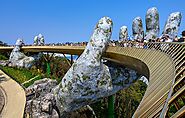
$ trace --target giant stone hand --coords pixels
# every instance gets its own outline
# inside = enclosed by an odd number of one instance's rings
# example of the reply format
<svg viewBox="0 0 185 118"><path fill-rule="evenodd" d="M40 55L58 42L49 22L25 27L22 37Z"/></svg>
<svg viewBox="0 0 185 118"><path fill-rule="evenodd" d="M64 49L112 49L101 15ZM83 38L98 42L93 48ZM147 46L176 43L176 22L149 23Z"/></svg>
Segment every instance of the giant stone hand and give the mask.
<svg viewBox="0 0 185 118"><path fill-rule="evenodd" d="M148 10L146 14L145 20L146 24L146 31L144 39L148 41L150 40L154 40L155 41L159 36L159 14L157 8L153 7L149 9ZM162 35L168 35L170 39L174 39L177 36L181 21L181 19L182 17L180 12L173 12L175 13L171 13L168 18L164 27L164 29ZM142 21L140 17L136 17L133 21L132 28L133 32L133 36L135 40L137 40L142 41L143 37L142 35L144 35L142 24Z"/></svg>
<svg viewBox="0 0 185 118"><path fill-rule="evenodd" d="M102 63L101 57L104 52L105 52L108 42L110 39L112 32L112 26L113 24L111 19L107 17L104 17L99 20L91 37L90 41L84 51L78 59L71 67L65 75L62 80L60 84L54 89L54 93L58 102L58 106L61 112L66 111L66 112L74 110L91 103L95 100L104 96L112 89L111 79L109 70L107 66Z"/></svg>
<svg viewBox="0 0 185 118"><path fill-rule="evenodd" d="M16 41L16 45L12 51L9 58L9 63L10 61L9 66L16 67L23 67L27 68L31 67L32 63L33 65L34 59L33 57L29 57L25 55L25 54L20 51L21 47L24 43L22 39L19 39Z"/></svg>

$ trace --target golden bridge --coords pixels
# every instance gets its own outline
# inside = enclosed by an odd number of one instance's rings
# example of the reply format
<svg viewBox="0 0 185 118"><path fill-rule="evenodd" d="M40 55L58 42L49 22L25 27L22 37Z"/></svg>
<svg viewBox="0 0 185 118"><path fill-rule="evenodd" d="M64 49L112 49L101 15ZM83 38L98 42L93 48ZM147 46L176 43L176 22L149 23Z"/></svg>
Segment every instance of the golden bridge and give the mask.
<svg viewBox="0 0 185 118"><path fill-rule="evenodd" d="M141 47L136 46L136 44L131 42L127 42L114 46L109 46L103 56L104 59L112 61L118 63L135 70L139 73L147 77L149 81L149 84L146 91L144 96L139 106L133 116L135 118L152 118L161 117L159 118L170 117L174 118L181 117L185 117L185 58L185 43L148 43ZM85 47L83 46L24 46L20 49L25 52L49 52L67 54L76 55L80 55L83 51ZM0 47L0 51L11 51L14 47ZM124 47L125 43L130 44L130 47Z"/></svg>

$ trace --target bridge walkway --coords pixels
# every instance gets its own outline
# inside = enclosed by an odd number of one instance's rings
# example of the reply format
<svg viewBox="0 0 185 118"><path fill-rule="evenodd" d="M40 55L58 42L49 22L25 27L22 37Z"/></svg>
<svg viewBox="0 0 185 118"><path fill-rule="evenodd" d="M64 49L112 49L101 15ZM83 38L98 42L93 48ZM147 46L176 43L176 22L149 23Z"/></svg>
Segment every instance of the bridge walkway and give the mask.
<svg viewBox="0 0 185 118"><path fill-rule="evenodd" d="M4 98L4 102L1 113L0 114L0 118L23 118L25 104L26 102L26 98L24 90L21 86L7 75L1 70L0 71L0 78L2 81L1 80L0 85L1 93L4 95L2 95Z"/></svg>

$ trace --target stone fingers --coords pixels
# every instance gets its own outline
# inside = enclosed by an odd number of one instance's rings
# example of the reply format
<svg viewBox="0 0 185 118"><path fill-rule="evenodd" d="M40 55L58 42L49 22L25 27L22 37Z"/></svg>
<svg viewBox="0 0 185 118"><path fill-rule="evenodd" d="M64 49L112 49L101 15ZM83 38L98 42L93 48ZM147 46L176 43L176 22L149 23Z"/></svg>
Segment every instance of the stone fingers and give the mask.
<svg viewBox="0 0 185 118"><path fill-rule="evenodd" d="M145 39L147 40L151 40L149 39L154 40L159 36L159 28L160 30L159 25L159 15L158 11L156 7L153 7L149 9L148 10L146 14L145 20L146 24L146 32L145 36L146 34Z"/></svg>
<svg viewBox="0 0 185 118"><path fill-rule="evenodd" d="M182 16L180 12L173 12L175 13L171 13L168 18L164 27L164 31L163 31L162 35L167 35L172 39L173 39L177 36L181 21Z"/></svg>

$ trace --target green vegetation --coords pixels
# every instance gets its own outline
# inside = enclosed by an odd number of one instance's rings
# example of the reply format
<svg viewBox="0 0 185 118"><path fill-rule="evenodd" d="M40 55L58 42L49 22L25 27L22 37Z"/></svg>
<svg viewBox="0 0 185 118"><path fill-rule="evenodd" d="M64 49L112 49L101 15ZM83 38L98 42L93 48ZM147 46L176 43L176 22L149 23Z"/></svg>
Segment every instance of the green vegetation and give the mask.
<svg viewBox="0 0 185 118"><path fill-rule="evenodd" d="M116 111L116 116L120 118L131 118L135 111L139 105L139 104L142 99L142 97L143 97L147 87L147 85L143 82L139 80L138 81L133 84L133 85L126 89L121 91L116 94L116 104L115 102L116 109L115 107Z"/></svg>
<svg viewBox="0 0 185 118"><path fill-rule="evenodd" d="M8 58L8 56L6 52L0 52L0 60L7 60ZM0 46L7 46L7 44L1 41L0 42Z"/></svg>
<svg viewBox="0 0 185 118"><path fill-rule="evenodd" d="M10 76L16 81L21 84L24 82L29 80L37 75L38 75L40 74L36 72L36 71L23 68L19 68L7 67L0 66L2 70Z"/></svg>
<svg viewBox="0 0 185 118"><path fill-rule="evenodd" d="M8 58L2 54L0 52L0 60L7 60Z"/></svg>
<svg viewBox="0 0 185 118"><path fill-rule="evenodd" d="M0 66L0 70L1 69L16 81L21 84L24 82L29 80L37 75L40 75L38 76L42 77L40 72L39 74L36 70L30 69L20 68L6 67ZM8 53L4 52L1 52L0 55L0 60L8 60ZM6 46L7 44L2 42L1 40L0 42L0 46ZM34 83L32 82L30 82L26 84L25 85L26 88L28 86Z"/></svg>
<svg viewBox="0 0 185 118"><path fill-rule="evenodd" d="M185 95L184 97L185 92L183 92L177 99L176 101L171 103L169 106L168 112L167 113L168 117L170 117L175 114L178 110L182 108L185 104L184 99L185 101Z"/></svg>
<svg viewBox="0 0 185 118"><path fill-rule="evenodd" d="M38 75L36 76L33 78L32 78L29 80L21 84L25 87L28 87L33 84L36 80L38 80L42 79L42 76Z"/></svg>
<svg viewBox="0 0 185 118"><path fill-rule="evenodd" d="M139 80L132 85L128 88L124 90L119 91L115 96L115 105L114 103L115 109L114 107L115 111L115 118L131 118L138 106L146 90L147 86L146 84ZM107 118L108 112L108 98L105 98L100 101L91 105L91 106L94 110L98 118Z"/></svg>
<svg viewBox="0 0 185 118"><path fill-rule="evenodd" d="M10 67L4 66L6 67L0 66L0 70L1 69L16 81L20 84L23 84L24 87L27 87L33 84L34 82L35 81L46 77L57 80L57 82L60 82L63 77L70 67L70 66L67 61L67 60L61 57L55 57L48 55L42 55L40 59L36 61L34 65L29 69L22 68ZM2 53L0 53L0 60L7 60L8 58ZM47 68L49 65L51 70L50 74L48 74L47 69ZM49 63L46 63L46 59L50 60L49 61Z"/></svg>
<svg viewBox="0 0 185 118"><path fill-rule="evenodd" d="M68 62L66 61L70 61L62 57L53 56L48 54L45 54L44 56L43 54L39 60L35 62L34 66L32 68L36 70L36 69L40 71L39 72L44 74L45 76L46 77L57 80L59 83L63 77L68 70L69 70L70 66ZM50 71L49 73L51 74L48 74L48 69L46 68L50 67Z"/></svg>

